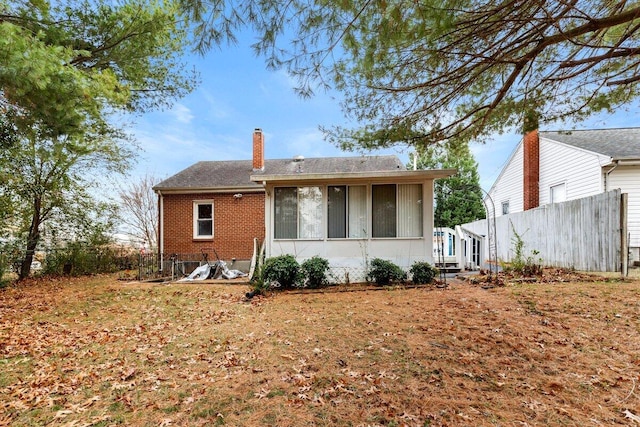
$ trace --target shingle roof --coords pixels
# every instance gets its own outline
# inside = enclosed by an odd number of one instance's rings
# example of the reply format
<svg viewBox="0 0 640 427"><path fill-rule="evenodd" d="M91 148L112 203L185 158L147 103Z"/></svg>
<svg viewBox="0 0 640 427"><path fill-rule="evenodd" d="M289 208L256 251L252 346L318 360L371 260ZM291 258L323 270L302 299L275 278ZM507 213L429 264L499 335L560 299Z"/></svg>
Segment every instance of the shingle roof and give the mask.
<svg viewBox="0 0 640 427"><path fill-rule="evenodd" d="M263 171L252 171L252 160L220 161L201 161L168 178L155 186L153 190L186 190L232 188L261 188L260 183L250 181L250 175L280 175L308 173L372 172L406 169L397 156L360 156L358 157L339 157L309 158L299 161L292 159L275 159L265 160L265 167Z"/></svg>
<svg viewBox="0 0 640 427"><path fill-rule="evenodd" d="M618 128L616 129L584 130L562 131L542 131L538 134L542 137L608 156L614 160L623 159L640 159L640 128Z"/></svg>

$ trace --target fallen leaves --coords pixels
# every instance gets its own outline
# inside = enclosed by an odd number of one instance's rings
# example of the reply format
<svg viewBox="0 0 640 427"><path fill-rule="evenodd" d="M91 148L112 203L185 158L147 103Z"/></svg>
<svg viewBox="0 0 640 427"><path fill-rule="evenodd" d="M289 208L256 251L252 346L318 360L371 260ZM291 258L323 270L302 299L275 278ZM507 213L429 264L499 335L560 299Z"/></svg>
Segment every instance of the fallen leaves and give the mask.
<svg viewBox="0 0 640 427"><path fill-rule="evenodd" d="M0 292L0 425L197 425L339 425L489 425L494 424L535 425L640 423L634 409L640 406L637 390L640 342L637 325L640 284L629 283L533 284L496 288L491 291L454 283L444 292L428 288L312 294L280 294L246 303L243 287L212 285L125 285L99 277L96 282L74 280L62 283L40 282Z"/></svg>

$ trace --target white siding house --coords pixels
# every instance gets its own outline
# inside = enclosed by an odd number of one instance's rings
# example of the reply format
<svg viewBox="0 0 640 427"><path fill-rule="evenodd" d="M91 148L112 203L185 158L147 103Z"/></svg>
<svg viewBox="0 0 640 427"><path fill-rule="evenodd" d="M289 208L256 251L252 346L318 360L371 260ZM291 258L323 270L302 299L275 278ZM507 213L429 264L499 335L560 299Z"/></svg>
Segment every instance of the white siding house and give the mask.
<svg viewBox="0 0 640 427"><path fill-rule="evenodd" d="M508 214L553 203L577 199L616 189L628 194L628 226L630 253L630 261L640 261L640 128L623 128L617 129L558 131L535 131L526 135L518 145L488 194L496 206L496 216L501 216L504 212L501 207L505 200L509 202ZM534 172L525 173L527 161Z"/></svg>
<svg viewBox="0 0 640 427"><path fill-rule="evenodd" d="M523 145L519 144L514 151L498 178L496 182L504 183L499 186L494 185L489 193L494 205L496 217L513 212L518 212L523 210L523 196L522 187L523 165Z"/></svg>
<svg viewBox="0 0 640 427"><path fill-rule="evenodd" d="M602 180L602 166L610 163L611 159L606 156L552 140L543 136L545 132L540 132L540 147L539 204L544 205L552 202L551 195L551 189L563 186L566 191L566 196L564 200L552 200L558 202L586 197L603 191Z"/></svg>

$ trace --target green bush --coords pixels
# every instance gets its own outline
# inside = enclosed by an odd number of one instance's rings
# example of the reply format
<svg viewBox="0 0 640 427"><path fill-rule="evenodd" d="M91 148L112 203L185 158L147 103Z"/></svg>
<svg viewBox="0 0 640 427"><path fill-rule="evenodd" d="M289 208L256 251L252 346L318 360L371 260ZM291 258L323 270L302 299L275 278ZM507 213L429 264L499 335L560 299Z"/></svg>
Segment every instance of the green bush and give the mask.
<svg viewBox="0 0 640 427"><path fill-rule="evenodd" d="M538 257L540 251L534 250L531 251L531 255L525 257L525 252L524 250L525 244L521 235L516 232L515 227L511 224L513 234L512 241L514 256L511 262L504 265L503 270L507 273L526 277L539 276L543 274L542 262L543 262L542 258Z"/></svg>
<svg viewBox="0 0 640 427"><path fill-rule="evenodd" d="M5 274L9 273L10 269L10 265L9 256L0 251L0 288L4 287L8 284L8 280L4 278Z"/></svg>
<svg viewBox="0 0 640 427"><path fill-rule="evenodd" d="M71 242L64 247L49 251L47 254L43 273L50 275L66 275L77 276L104 273L111 273L120 270L121 257L117 249L106 246L94 246L88 245L82 242Z"/></svg>
<svg viewBox="0 0 640 427"><path fill-rule="evenodd" d="M297 285L300 278L300 267L298 263L292 255L280 255L282 256L273 257L266 260L262 274L264 282L269 283L277 281L283 289L291 288Z"/></svg>
<svg viewBox="0 0 640 427"><path fill-rule="evenodd" d="M414 262L410 269L410 273L412 274L412 279L413 283L418 284L427 284L431 283L437 274L438 274L439 270L431 265L427 262Z"/></svg>
<svg viewBox="0 0 640 427"><path fill-rule="evenodd" d="M405 280L407 276L405 272L398 266L390 261L378 258L374 258L370 264L370 269L368 273L368 279L373 280L376 284L384 286L388 285L392 282Z"/></svg>
<svg viewBox="0 0 640 427"><path fill-rule="evenodd" d="M328 285L328 280L327 273L329 269L329 261L318 256L315 256L304 261L301 266L301 269L307 281L307 286L310 288L318 288Z"/></svg>

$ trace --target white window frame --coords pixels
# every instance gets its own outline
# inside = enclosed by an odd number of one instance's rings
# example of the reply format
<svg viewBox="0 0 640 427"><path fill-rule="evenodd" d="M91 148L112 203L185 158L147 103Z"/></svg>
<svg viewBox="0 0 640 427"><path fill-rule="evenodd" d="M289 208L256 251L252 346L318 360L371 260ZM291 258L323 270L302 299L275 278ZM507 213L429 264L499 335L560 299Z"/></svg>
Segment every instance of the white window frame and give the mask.
<svg viewBox="0 0 640 427"><path fill-rule="evenodd" d="M198 240L210 240L214 238L215 231L215 223L214 219L215 217L214 202L211 198L207 200L197 200L193 201L193 239ZM201 219L198 217L199 213L198 207L202 205L211 205L211 235L200 235L198 232L199 228L198 226Z"/></svg>
<svg viewBox="0 0 640 427"><path fill-rule="evenodd" d="M370 187L370 202L372 214L369 220L372 238L377 239L411 239L415 238L419 239L424 238L424 215L422 201L424 194L424 184L419 182L415 183L402 183L372 184ZM395 230L393 236L386 236L374 235L374 217L375 203L373 191L373 187L378 186L391 185L395 186ZM419 216L413 220L418 220L417 225L417 233L414 235L402 233L404 227L409 227L411 225L402 220L403 213L408 213L407 206L402 204L400 186L419 186L420 190L419 199L415 201L418 209L414 212Z"/></svg>
<svg viewBox="0 0 640 427"><path fill-rule="evenodd" d="M274 240L322 240L325 236L325 231L323 231L325 221L324 217L325 213L326 198L325 194L326 190L326 186L312 185L307 186L291 186L275 187L274 190L273 220ZM295 189L296 197L295 210L296 208L296 216L295 237L275 237L276 225L278 218L275 196L275 192L280 188L285 189ZM305 189L318 189L320 194L319 205L317 204L318 200L311 197L305 199ZM311 210L305 211L306 208L311 208ZM314 213L314 207L316 208ZM314 220L314 214L316 215Z"/></svg>
<svg viewBox="0 0 640 427"><path fill-rule="evenodd" d="M550 186L549 189L549 202L552 203L558 203L562 202L567 201L567 189L566 182L561 182ZM565 188L564 189L564 199L562 200L554 200L554 189L560 188L561 187Z"/></svg>
<svg viewBox="0 0 640 427"><path fill-rule="evenodd" d="M368 212L368 207L369 187L364 184L328 184L326 188L327 207L326 230L327 239L365 239L369 233L368 229L369 225ZM345 189L345 204L343 213L345 222L345 237L329 237L330 232L331 220L329 213L329 201L330 193L329 188L342 187ZM364 199L359 199L351 194L357 188L363 191ZM362 203L357 212L361 215L356 217L351 208L356 205L356 202Z"/></svg>
<svg viewBox="0 0 640 427"><path fill-rule="evenodd" d="M501 202L501 211L502 215L508 215L510 212L510 201L508 200Z"/></svg>

